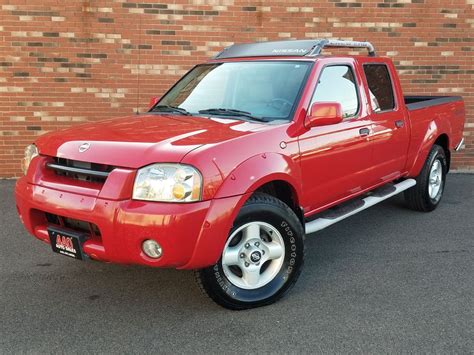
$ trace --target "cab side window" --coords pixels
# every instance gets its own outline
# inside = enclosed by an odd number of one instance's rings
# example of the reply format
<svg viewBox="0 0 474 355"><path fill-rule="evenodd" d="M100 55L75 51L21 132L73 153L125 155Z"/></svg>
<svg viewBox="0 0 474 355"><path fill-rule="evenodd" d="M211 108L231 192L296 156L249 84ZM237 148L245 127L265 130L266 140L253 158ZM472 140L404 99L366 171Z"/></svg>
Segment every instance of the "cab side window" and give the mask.
<svg viewBox="0 0 474 355"><path fill-rule="evenodd" d="M367 80L371 104L373 111L375 112L390 111L395 109L395 102L392 83L387 66L383 64L364 64L364 72Z"/></svg>
<svg viewBox="0 0 474 355"><path fill-rule="evenodd" d="M321 74L313 96L311 104L318 102L337 102L341 104L344 118L352 117L356 115L359 109L359 100L355 77L352 68L347 65L336 65L324 68Z"/></svg>

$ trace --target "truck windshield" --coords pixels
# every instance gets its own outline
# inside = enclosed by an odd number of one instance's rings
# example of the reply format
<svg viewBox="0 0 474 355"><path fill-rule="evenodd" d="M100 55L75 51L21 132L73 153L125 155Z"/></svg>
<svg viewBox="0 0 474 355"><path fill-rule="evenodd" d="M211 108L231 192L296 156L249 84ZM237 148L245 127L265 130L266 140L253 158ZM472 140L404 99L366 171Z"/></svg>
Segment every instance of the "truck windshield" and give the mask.
<svg viewBox="0 0 474 355"><path fill-rule="evenodd" d="M206 115L229 116L268 121L277 120L289 120L294 107L297 103L298 95L307 76L311 62L292 62L288 61L274 62L267 61L265 62L237 62L206 64L197 66L181 79L157 104L151 111L163 110L170 112L170 108L179 109L194 115Z"/></svg>

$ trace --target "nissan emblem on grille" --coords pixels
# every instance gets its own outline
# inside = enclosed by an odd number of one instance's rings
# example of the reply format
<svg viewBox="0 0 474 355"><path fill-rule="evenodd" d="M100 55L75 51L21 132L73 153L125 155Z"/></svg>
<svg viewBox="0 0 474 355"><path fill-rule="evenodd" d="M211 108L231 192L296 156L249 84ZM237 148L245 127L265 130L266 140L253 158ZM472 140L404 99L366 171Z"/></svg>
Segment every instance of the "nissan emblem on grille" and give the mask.
<svg viewBox="0 0 474 355"><path fill-rule="evenodd" d="M79 147L79 151L80 153L84 152L90 148L90 143L86 143L88 142L81 144Z"/></svg>

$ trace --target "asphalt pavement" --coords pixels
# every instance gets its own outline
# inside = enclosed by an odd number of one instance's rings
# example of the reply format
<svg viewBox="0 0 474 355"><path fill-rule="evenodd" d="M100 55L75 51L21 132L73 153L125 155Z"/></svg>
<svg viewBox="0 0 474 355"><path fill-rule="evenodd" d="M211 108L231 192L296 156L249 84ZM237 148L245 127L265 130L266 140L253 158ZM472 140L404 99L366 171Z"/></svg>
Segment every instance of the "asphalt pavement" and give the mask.
<svg viewBox="0 0 474 355"><path fill-rule="evenodd" d="M51 252L50 247L27 234L17 217L13 195L14 181L0 180L0 353L258 353L470 353L474 351L474 175L450 174L442 203L436 211L426 214L405 209L402 197L398 196L307 238L307 257L304 271L292 292L280 302L264 308L238 312L225 310L203 296L195 284L192 272L77 261Z"/></svg>

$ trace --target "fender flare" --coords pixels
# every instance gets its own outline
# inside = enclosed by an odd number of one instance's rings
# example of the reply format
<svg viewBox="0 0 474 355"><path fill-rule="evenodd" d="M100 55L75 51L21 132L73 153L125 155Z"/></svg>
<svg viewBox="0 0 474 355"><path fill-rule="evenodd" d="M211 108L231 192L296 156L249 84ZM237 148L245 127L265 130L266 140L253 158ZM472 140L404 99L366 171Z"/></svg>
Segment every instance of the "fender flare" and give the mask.
<svg viewBox="0 0 474 355"><path fill-rule="evenodd" d="M417 177L420 173L424 165L428 155L432 147L440 136L445 135L448 137L448 141L451 142L450 136L451 128L450 126L446 127L441 127L438 123L436 118L429 124L426 133L417 151L412 164L408 171L408 176L413 177ZM447 149L450 149L450 142Z"/></svg>
<svg viewBox="0 0 474 355"><path fill-rule="evenodd" d="M301 172L299 164L287 156L275 153L264 153L251 157L239 165L229 174L220 187L213 198L222 198L237 195L242 195L249 192L253 192L266 183L277 180L285 181L292 186L297 196L301 196L302 191L301 178Z"/></svg>
<svg viewBox="0 0 474 355"><path fill-rule="evenodd" d="M214 197L195 245L191 258L181 269L195 269L207 267L216 263L219 259L233 223L242 207L254 191L266 183L277 180L284 181L292 186L297 196L301 196L300 170L298 163L286 156L274 153L267 153L251 157L236 167L226 178Z"/></svg>

